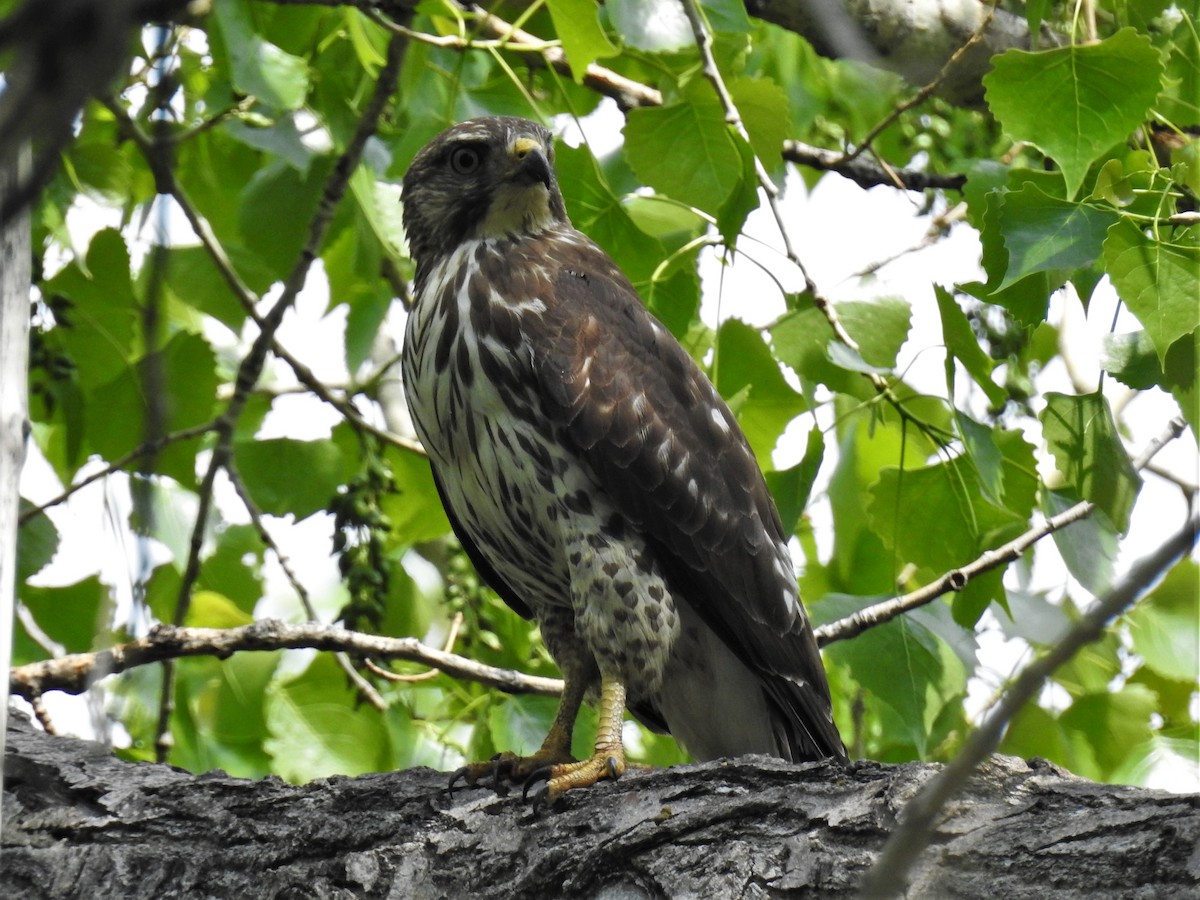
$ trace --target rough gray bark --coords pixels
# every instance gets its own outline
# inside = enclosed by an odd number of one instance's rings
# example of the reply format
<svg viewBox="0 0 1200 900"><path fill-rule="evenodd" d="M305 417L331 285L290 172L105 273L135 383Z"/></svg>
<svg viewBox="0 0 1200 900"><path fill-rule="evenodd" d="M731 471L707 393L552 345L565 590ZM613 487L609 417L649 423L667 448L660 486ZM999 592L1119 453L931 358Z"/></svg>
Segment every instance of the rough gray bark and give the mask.
<svg viewBox="0 0 1200 900"><path fill-rule="evenodd" d="M554 809L535 816L517 794L501 799L483 788L446 793L447 775L426 769L329 779L295 787L272 778L257 782L212 773L198 777L167 766L118 762L100 745L42 734L15 716L10 732L0 892L4 897L395 897L399 898L718 897L850 897L904 803L939 767L928 764L788 764L760 757L626 775L620 782L566 795ZM922 857L909 895L913 897L1195 897L1200 889L1200 797L1101 785L1074 778L1050 765L997 757L982 771L940 824L936 845Z"/></svg>

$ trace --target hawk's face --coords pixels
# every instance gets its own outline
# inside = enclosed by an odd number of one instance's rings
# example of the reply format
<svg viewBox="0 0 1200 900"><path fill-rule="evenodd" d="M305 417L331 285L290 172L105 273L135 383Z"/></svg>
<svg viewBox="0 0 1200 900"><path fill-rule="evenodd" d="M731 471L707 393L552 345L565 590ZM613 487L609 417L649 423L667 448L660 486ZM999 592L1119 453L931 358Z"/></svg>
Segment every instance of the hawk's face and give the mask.
<svg viewBox="0 0 1200 900"><path fill-rule="evenodd" d="M403 218L411 252L418 268L417 284L430 266L468 240L537 233L567 221L564 203L553 174L553 148L550 130L526 120L507 116L465 121L443 132L416 156L403 181Z"/></svg>

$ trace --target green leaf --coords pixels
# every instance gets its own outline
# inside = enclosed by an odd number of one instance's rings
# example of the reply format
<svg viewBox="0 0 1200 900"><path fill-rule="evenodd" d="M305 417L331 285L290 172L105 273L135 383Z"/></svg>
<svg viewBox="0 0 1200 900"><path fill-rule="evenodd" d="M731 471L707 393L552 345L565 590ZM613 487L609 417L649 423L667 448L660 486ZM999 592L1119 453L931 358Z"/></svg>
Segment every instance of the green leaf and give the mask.
<svg viewBox="0 0 1200 900"><path fill-rule="evenodd" d="M727 246L735 246L749 214L759 206L758 181L754 153L751 147L731 126L727 126L731 141L739 156L741 167L741 177L717 214L717 228Z"/></svg>
<svg viewBox="0 0 1200 900"><path fill-rule="evenodd" d="M1200 50L1200 32L1197 28L1197 18L1194 11L1190 16L1182 15L1166 44L1171 50L1167 61L1166 78L1167 88L1159 99L1159 112L1167 119L1180 124L1196 121L1196 116L1200 108ZM1157 0L1146 0L1152 4Z"/></svg>
<svg viewBox="0 0 1200 900"><path fill-rule="evenodd" d="M1137 390L1144 390L1164 383L1164 374L1153 343L1144 329L1135 332L1123 334L1105 334L1101 362L1102 368L1122 383Z"/></svg>
<svg viewBox="0 0 1200 900"><path fill-rule="evenodd" d="M1107 776L1123 762L1133 749L1151 738L1150 720L1156 706L1154 694L1142 685L1127 685L1118 693L1103 692L1087 694L1080 697L1060 716L1060 722L1065 729L1078 732L1085 737L1093 752L1102 776Z"/></svg>
<svg viewBox="0 0 1200 900"><path fill-rule="evenodd" d="M42 630L53 640L63 646L67 653L84 653L95 648L98 636L106 635L108 628L109 590L95 575L64 587L36 587L26 586L21 589L20 598Z"/></svg>
<svg viewBox="0 0 1200 900"><path fill-rule="evenodd" d="M345 355L348 372L355 373L370 355L379 328L390 306L393 293L384 278L363 278L363 272L380 272L382 265L382 253L378 241L358 218L352 227L348 227L327 246L322 255L329 284L331 305L346 304L348 308L345 336Z"/></svg>
<svg viewBox="0 0 1200 900"><path fill-rule="evenodd" d="M270 736L264 743L264 748L273 761L273 768L283 778L298 783L339 774L352 776L388 768L392 756L387 729L381 715L371 707L359 704L357 696L330 655L321 653L302 674L283 682L273 683L267 691L265 715Z"/></svg>
<svg viewBox="0 0 1200 900"><path fill-rule="evenodd" d="M240 611L252 615L258 602L264 595L261 566L263 559L264 545L256 528L250 525L234 525L225 527L218 537L216 550L202 562L197 587L214 592L233 602Z"/></svg>
<svg viewBox="0 0 1200 900"><path fill-rule="evenodd" d="M788 385L776 361L757 329L731 318L723 324L718 333L716 364L716 386L724 397L733 398L745 390L744 396L736 405L731 402L739 423L763 467L770 468L770 458L779 437L790 421L807 408L803 398Z"/></svg>
<svg viewBox="0 0 1200 900"><path fill-rule="evenodd" d="M539 749L547 734L554 719L558 704L556 698L528 695L509 696L491 706L488 717L488 725L493 743L499 750L506 750L521 755L531 755Z"/></svg>
<svg viewBox="0 0 1200 900"><path fill-rule="evenodd" d="M218 377L214 352L206 340L198 335L180 331L173 336L154 359L141 358L135 368L126 368L114 380L97 388L88 399L87 421L90 449L108 460L114 460L126 454L147 438L147 428L151 415L161 415L158 425L164 435L211 421L217 400ZM188 487L195 482L195 456L200 438L176 441L142 463ZM152 410L148 398L155 398L158 407Z"/></svg>
<svg viewBox="0 0 1200 900"><path fill-rule="evenodd" d="M930 575L964 565L989 546L996 546L1015 535L1025 525L1025 518L991 502L986 498L974 467L960 457L947 462L906 470L887 468L880 472L878 482L870 489L871 501L869 512L872 529L899 553L899 563L913 562Z"/></svg>
<svg viewBox="0 0 1200 900"><path fill-rule="evenodd" d="M843 326L858 345L862 358L867 364L890 371L894 367L900 350L907 338L911 325L911 306L906 300L893 297L879 297L866 301L846 301L838 303L836 309Z"/></svg>
<svg viewBox="0 0 1200 900"><path fill-rule="evenodd" d="M43 286L43 295L49 298L64 296L71 304L58 316L64 349L75 364L81 385L86 390L113 378L126 368L131 354L135 331L136 304L130 274L129 254L123 236L114 229L102 229L93 237L83 265L78 261L69 265Z"/></svg>
<svg viewBox="0 0 1200 900"><path fill-rule="evenodd" d="M1130 514L1141 483L1121 442L1106 398L1098 392L1080 397L1051 392L1046 394L1047 405L1041 416L1043 435L1066 485L1079 497L1090 501L1103 511L1118 532L1124 534L1128 528Z"/></svg>
<svg viewBox="0 0 1200 900"><path fill-rule="evenodd" d="M760 77L738 78L729 83L727 87L750 138L750 142L755 154L764 164L769 171L780 165L783 142L793 134L789 103L784 91L772 79Z"/></svg>
<svg viewBox="0 0 1200 900"><path fill-rule="evenodd" d="M1194 332L1200 327L1200 303L1195 302L1200 293L1200 251L1194 231L1181 234L1183 240L1168 244L1148 237L1133 223L1123 219L1110 229L1104 244L1105 266L1119 295L1142 324L1154 344L1161 362L1165 362L1169 348L1177 339Z"/></svg>
<svg viewBox="0 0 1200 900"><path fill-rule="evenodd" d="M185 624L189 627L234 628L250 624L253 618L241 610L229 598L211 590L197 590L193 594L189 604Z"/></svg>
<svg viewBox="0 0 1200 900"><path fill-rule="evenodd" d="M1001 409L1007 401L1007 392L993 381L991 376L995 363L983 350L965 315L951 293L940 286L935 284L934 288L942 323L943 337L949 356L959 360L975 382L984 392L993 408Z"/></svg>
<svg viewBox="0 0 1200 900"><path fill-rule="evenodd" d="M397 544L406 545L434 539L448 534L451 528L433 481L428 460L413 453L390 447L386 452L386 459L394 477L396 492L384 496L379 504L391 523L391 533Z"/></svg>
<svg viewBox="0 0 1200 900"><path fill-rule="evenodd" d="M199 246L189 247L174 247L170 249L166 269L166 281L171 291L181 302L214 318L236 333L241 327L248 313L223 279L206 249Z"/></svg>
<svg viewBox="0 0 1200 900"><path fill-rule="evenodd" d="M641 230L608 184L595 157L585 145L575 149L561 144L556 149L556 168L572 222L619 262L622 270L638 289L643 289L666 254L661 241Z"/></svg>
<svg viewBox="0 0 1200 900"><path fill-rule="evenodd" d="M741 155L727 124L721 106L708 91L694 89L680 102L661 107L636 108L630 111L626 117L624 151L631 166L643 183L670 197L716 216L742 181L744 168Z"/></svg>
<svg viewBox="0 0 1200 900"><path fill-rule="evenodd" d="M1027 703L1016 715L1005 732L1003 741L998 750L1002 753L1026 759L1037 757L1046 759L1061 766L1070 767L1074 761L1063 729L1055 715L1035 703Z"/></svg>
<svg viewBox="0 0 1200 900"><path fill-rule="evenodd" d="M172 762L196 772L204 772L219 768L236 777L260 778L272 772L270 759L263 749L263 743L268 735L265 719L265 705L270 684L283 655L279 652L237 653L226 660L204 660L204 667L195 666L195 660L181 674L180 705L186 708L192 733L190 747L178 746L172 757ZM195 671L195 678L189 677L188 671Z"/></svg>
<svg viewBox="0 0 1200 900"><path fill-rule="evenodd" d="M244 0L224 0L215 7L216 18L228 50L233 84L243 93L254 96L272 107L289 110L299 108L305 100L309 85L309 71L306 61L286 52L256 34L250 5Z"/></svg>
<svg viewBox="0 0 1200 900"><path fill-rule="evenodd" d="M20 526L17 537L16 576L17 584L20 585L47 565L55 556L59 543L59 532L46 513L38 513ZM23 515L35 506L24 498L20 498L18 506L19 514Z"/></svg>
<svg viewBox="0 0 1200 900"><path fill-rule="evenodd" d="M1082 203L1074 203L1049 196L1033 184L1026 184L1021 190L1007 193L1000 211L1000 225L1009 257L1007 271L999 290L1007 289L1020 279L1036 272L1085 267L1099 257L1107 230L1118 219L1115 211Z"/></svg>
<svg viewBox="0 0 1200 900"><path fill-rule="evenodd" d="M597 59L614 56L619 52L605 34L599 23L597 5L591 0L547 0L555 32L561 41L575 82L581 83L587 67Z"/></svg>
<svg viewBox="0 0 1200 900"><path fill-rule="evenodd" d="M1099 596L1110 588L1119 546L1118 534L1105 514L1088 516L1054 532L1054 542L1069 572L1093 595ZM1044 511L1051 516L1061 514L1080 501L1078 497L1047 489L1043 497Z"/></svg>
<svg viewBox="0 0 1200 900"><path fill-rule="evenodd" d="M989 107L1011 137L1036 145L1059 164L1067 181L1068 196L1075 196L1092 162L1111 147L1122 142L1146 117L1162 86L1163 60L1148 37L1126 27L1102 42L1033 52L1011 49L992 58L993 69L983 80Z"/></svg>
<svg viewBox="0 0 1200 900"><path fill-rule="evenodd" d="M700 5L703 9L709 25L714 31L730 33L744 33L751 32L754 27L746 11L744 3L739 0L701 0Z"/></svg>
<svg viewBox="0 0 1200 900"><path fill-rule="evenodd" d="M831 660L847 668L854 679L898 714L897 726L904 730L904 735L923 755L927 749L929 732L945 701L965 687L965 674L953 653L927 628L908 617L899 617L883 625L870 629L852 640L833 643L826 651ZM832 595L822 599L821 606L836 619L886 598Z"/></svg>
<svg viewBox="0 0 1200 900"><path fill-rule="evenodd" d="M1120 642L1114 633L1108 632L1099 639L1086 645L1054 673L1054 680L1064 687L1073 698L1079 698L1089 694L1103 693L1111 689L1111 683L1121 670L1122 664L1118 652ZM1074 619L1078 619L1080 611L1071 604L1071 611Z"/></svg>
<svg viewBox="0 0 1200 900"><path fill-rule="evenodd" d="M828 349L835 336L823 314L814 308L809 307L791 312L782 317L771 330L772 343L780 360L790 366L806 385L806 391L811 391L811 385L823 384L835 391L867 398L865 380L844 368L834 365L830 359Z"/></svg>
<svg viewBox="0 0 1200 900"><path fill-rule="evenodd" d="M295 264L308 237L311 220L316 210L330 166L329 158L320 158L304 176L283 161L276 161L259 170L244 188L237 210L238 229L245 246L259 257L261 264L268 266L276 280L283 280Z"/></svg>
<svg viewBox="0 0 1200 900"><path fill-rule="evenodd" d="M1200 611L1195 600L1200 594L1200 570L1194 560L1184 559L1175 565L1152 593L1140 601L1127 616L1134 649L1151 669L1168 679L1190 680L1194 683L1200 668Z"/></svg>
<svg viewBox="0 0 1200 900"><path fill-rule="evenodd" d="M347 459L332 440L301 441L288 438L235 442L234 462L250 496L263 513L280 516L291 514L299 521L327 506L337 490L352 474L354 461Z"/></svg>
<svg viewBox="0 0 1200 900"><path fill-rule="evenodd" d="M786 470L767 472L765 477L769 488L776 502L784 528L784 535L794 534L807 505L811 491L824 456L825 446L823 435L819 427L813 427L809 432L805 453L800 462Z"/></svg>

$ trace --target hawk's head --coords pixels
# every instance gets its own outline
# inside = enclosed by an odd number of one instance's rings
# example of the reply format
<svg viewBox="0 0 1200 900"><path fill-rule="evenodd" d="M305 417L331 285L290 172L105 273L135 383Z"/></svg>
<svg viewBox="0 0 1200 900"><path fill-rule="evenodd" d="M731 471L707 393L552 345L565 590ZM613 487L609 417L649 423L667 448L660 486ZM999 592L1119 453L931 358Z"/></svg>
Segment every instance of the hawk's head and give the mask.
<svg viewBox="0 0 1200 900"><path fill-rule="evenodd" d="M449 128L427 145L414 159L403 180L403 220L412 255L418 266L418 279L437 259L454 251L465 240L525 233L535 234L567 220L564 203L553 173L553 145L550 131L537 123L514 117L487 117L469 120Z"/></svg>

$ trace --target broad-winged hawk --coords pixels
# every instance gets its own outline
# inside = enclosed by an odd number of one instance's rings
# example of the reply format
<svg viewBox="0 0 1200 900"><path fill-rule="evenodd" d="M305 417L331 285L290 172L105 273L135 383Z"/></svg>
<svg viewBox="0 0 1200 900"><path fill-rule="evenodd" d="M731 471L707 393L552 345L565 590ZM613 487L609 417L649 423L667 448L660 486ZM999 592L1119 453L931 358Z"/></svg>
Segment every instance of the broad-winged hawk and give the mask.
<svg viewBox="0 0 1200 900"><path fill-rule="evenodd" d="M625 771L621 726L625 707L645 725L672 733L698 760L755 752L797 761L844 755L820 658L803 606L781 522L755 457L728 406L685 350L645 309L631 283L604 251L570 224L554 171L550 131L521 118L491 117L462 122L439 135L416 156L403 181L404 224L416 268L415 297L404 339L403 367L409 406L452 526L481 575L517 613L535 618L567 685L553 727L538 753L468 766L465 776L544 777L543 800ZM578 763L570 758L571 733L582 700L598 694L600 716L593 757Z"/></svg>

